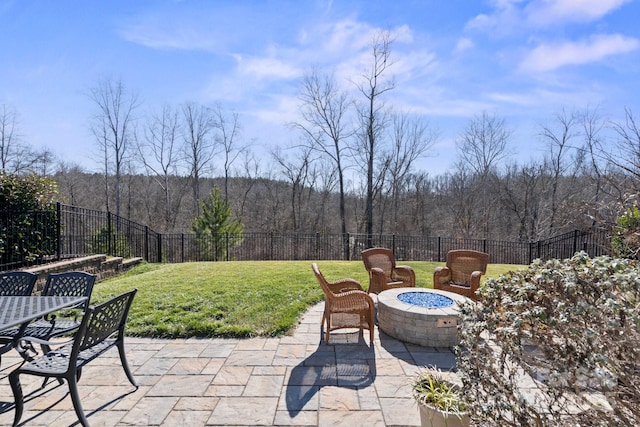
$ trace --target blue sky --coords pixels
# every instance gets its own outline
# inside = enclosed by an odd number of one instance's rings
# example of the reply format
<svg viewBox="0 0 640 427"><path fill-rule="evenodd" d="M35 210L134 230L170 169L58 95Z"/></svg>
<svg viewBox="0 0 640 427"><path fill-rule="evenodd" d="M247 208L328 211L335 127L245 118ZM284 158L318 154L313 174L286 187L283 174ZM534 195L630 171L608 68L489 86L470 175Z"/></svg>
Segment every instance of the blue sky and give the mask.
<svg viewBox="0 0 640 427"><path fill-rule="evenodd" d="M368 59L371 34L380 29L394 32L392 52L396 88L386 102L398 110L423 115L441 135L421 167L432 174L442 173L455 158L455 142L469 120L485 111L500 116L513 131L511 149L522 161L543 155L544 146L536 135L538 125L550 121L559 110L595 108L607 119L622 120L625 107L640 115L640 25L639 0L333 0L237 0L217 1L121 0L99 1L0 0L0 103L17 109L22 139L37 148L48 147L67 162L77 163L89 170L96 170L96 145L87 124L95 109L86 94L101 78L119 79L138 94L143 104L139 115L158 110L164 104L178 105L189 100L203 104L220 103L224 108L238 112L244 128L242 140L254 142L256 151L275 144L286 146L298 138L285 124L297 119L300 79L314 67L333 72L347 89Z"/></svg>

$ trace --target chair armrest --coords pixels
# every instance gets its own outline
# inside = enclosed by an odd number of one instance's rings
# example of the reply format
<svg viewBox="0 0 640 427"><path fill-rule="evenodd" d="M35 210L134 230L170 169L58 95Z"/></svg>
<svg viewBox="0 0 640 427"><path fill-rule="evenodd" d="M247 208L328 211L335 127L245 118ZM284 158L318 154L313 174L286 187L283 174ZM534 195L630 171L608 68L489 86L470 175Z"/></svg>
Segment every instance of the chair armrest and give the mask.
<svg viewBox="0 0 640 427"><path fill-rule="evenodd" d="M394 276L401 279L407 286L411 287L415 287L416 280L415 277L415 271L410 266L402 265L397 265L394 270Z"/></svg>
<svg viewBox="0 0 640 427"><path fill-rule="evenodd" d="M369 286L366 293L371 293L378 294L384 290L385 290L387 281L386 276L383 270L379 268L374 267L369 270L370 280Z"/></svg>
<svg viewBox="0 0 640 427"><path fill-rule="evenodd" d="M74 338L68 339L70 340L60 341L61 340L52 341L44 340L39 338L26 336L20 338L21 341L39 344L41 345L56 346L63 346L70 343L74 341Z"/></svg>
<svg viewBox="0 0 640 427"><path fill-rule="evenodd" d="M49 347L50 350L53 346L57 350L58 350L67 345L72 344L75 338L72 338L69 340L62 341L58 340L54 341L50 341L34 337L25 336L20 338L15 346L16 351L26 360L32 360L37 354L37 352L33 346L33 344L40 344L43 348ZM29 355L28 351L32 351L34 354L33 356Z"/></svg>
<svg viewBox="0 0 640 427"><path fill-rule="evenodd" d="M470 277L470 281L469 283L470 287L474 293L479 288L481 276L484 274L480 271L475 271L471 273Z"/></svg>
<svg viewBox="0 0 640 427"><path fill-rule="evenodd" d="M353 279L347 278L342 279L332 282L327 282L328 286L333 293L338 294L354 290L364 291L364 290L359 282Z"/></svg>
<svg viewBox="0 0 640 427"><path fill-rule="evenodd" d="M437 267L434 271L434 287L438 284L445 284L451 281L451 272L449 268L447 267Z"/></svg>

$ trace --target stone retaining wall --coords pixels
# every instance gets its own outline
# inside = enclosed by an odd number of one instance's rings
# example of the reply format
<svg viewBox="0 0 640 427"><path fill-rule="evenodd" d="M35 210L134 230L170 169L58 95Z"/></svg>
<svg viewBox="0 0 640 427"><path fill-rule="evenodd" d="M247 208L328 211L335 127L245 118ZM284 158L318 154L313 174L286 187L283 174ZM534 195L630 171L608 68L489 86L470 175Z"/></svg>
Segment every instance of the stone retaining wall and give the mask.
<svg viewBox="0 0 640 427"><path fill-rule="evenodd" d="M38 279L33 293L40 293L44 286L48 274L53 273L58 273L70 271L83 271L97 275L97 281L124 273L134 266L142 262L143 258L133 258L124 260L122 257L113 257L109 258L105 255L94 255L84 257L71 259L29 268L24 270L34 273L38 275Z"/></svg>

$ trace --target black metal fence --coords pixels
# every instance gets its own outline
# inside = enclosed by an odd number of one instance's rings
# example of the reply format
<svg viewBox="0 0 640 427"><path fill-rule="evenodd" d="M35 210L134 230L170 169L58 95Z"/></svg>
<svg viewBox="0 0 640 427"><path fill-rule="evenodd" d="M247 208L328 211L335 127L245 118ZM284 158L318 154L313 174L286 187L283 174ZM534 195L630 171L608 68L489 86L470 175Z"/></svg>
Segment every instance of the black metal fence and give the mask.
<svg viewBox="0 0 640 427"><path fill-rule="evenodd" d="M43 218L42 212L30 213L35 228L39 227L36 233L30 233L25 237L32 240L21 245L36 248L37 256L21 257L15 253L16 242L2 239L2 235L15 235L19 233L6 231L13 224L9 219L26 213L0 211L0 270L8 270L30 265L94 254L128 257L141 257L150 262L170 262L248 260L359 260L361 251L367 247L366 234L283 233L243 233L239 236L226 234L198 240L194 234L160 234L144 226L107 212L57 204L54 222L50 210L46 216L47 220L38 225L38 218ZM587 232L575 231L537 242L524 242L393 235L373 235L373 245L392 248L398 261L444 261L449 250L458 249L472 249L490 253L492 263L515 264L529 264L533 259L568 258L581 249L593 256L610 254L610 241L605 232Z"/></svg>

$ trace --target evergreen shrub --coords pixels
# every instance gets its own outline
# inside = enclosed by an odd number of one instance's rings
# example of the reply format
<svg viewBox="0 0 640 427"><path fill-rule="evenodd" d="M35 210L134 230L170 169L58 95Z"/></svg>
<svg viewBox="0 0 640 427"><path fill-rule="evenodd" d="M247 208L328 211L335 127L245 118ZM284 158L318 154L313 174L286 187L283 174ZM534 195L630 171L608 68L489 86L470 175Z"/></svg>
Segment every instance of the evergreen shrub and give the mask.
<svg viewBox="0 0 640 427"><path fill-rule="evenodd" d="M461 307L461 345L458 349L458 365L464 386L463 391L471 417L484 426L588 426L640 425L640 266L636 260L603 257L591 258L583 251L566 260L535 261L526 269L487 279L479 291L481 304L466 304Z"/></svg>

